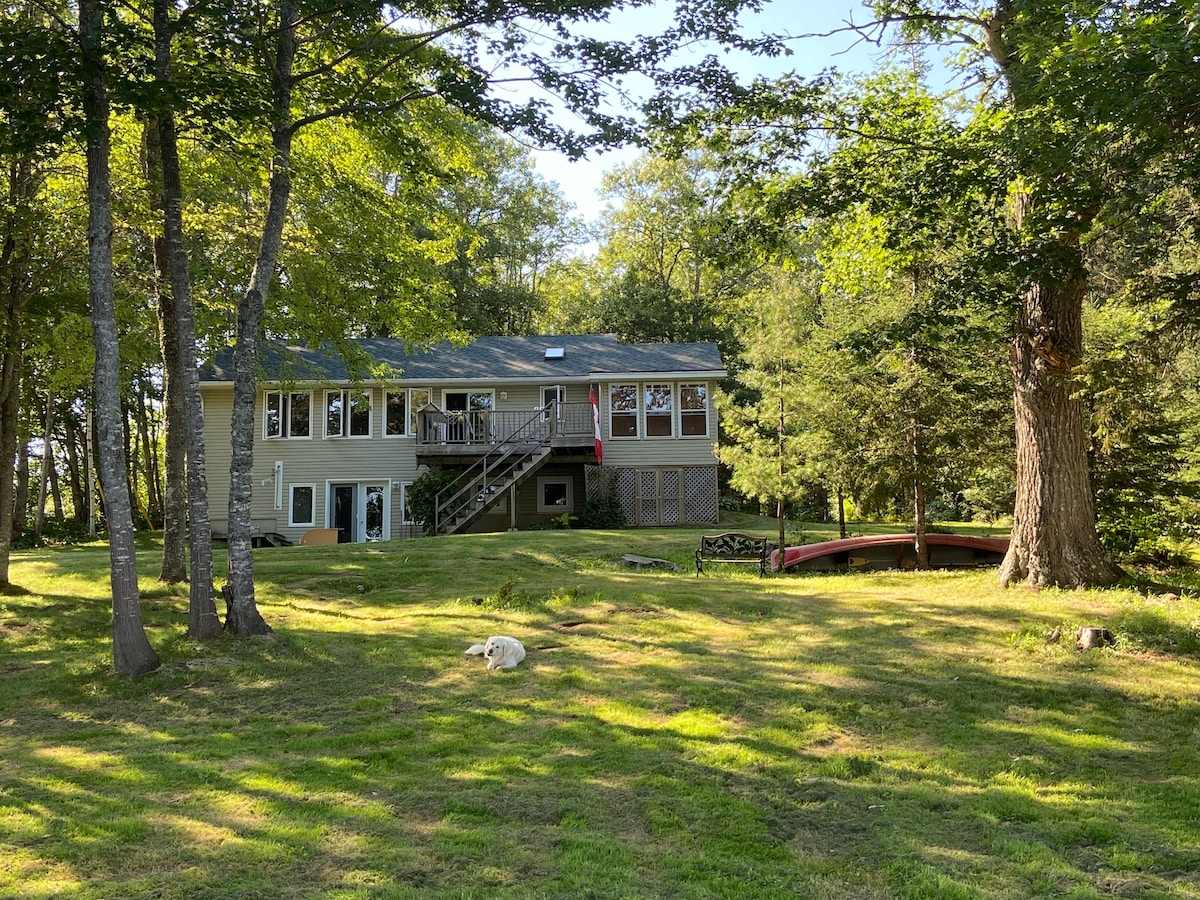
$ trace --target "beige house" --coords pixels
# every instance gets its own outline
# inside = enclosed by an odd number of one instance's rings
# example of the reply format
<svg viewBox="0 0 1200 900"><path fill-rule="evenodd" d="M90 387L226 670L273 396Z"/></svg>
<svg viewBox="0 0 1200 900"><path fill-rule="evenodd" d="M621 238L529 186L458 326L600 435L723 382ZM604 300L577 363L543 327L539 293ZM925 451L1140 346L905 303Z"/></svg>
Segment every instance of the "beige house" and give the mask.
<svg viewBox="0 0 1200 900"><path fill-rule="evenodd" d="M409 487L424 471L454 472L456 479L440 494L433 529L440 533L508 531L580 512L587 497L599 491L617 491L628 526L717 522L717 412L712 402L715 381L726 376L716 344L623 344L610 334L479 338L463 348L443 344L427 352L407 351L402 340L365 339L354 342L366 357L390 374L378 380L352 381L340 357L303 348L271 345L264 349L258 402L252 521L259 541L296 541L314 527L337 529L339 541L387 540L421 534L423 524L412 521ZM233 378L231 353L227 350L201 371L210 500L214 533L224 533L228 497Z"/></svg>

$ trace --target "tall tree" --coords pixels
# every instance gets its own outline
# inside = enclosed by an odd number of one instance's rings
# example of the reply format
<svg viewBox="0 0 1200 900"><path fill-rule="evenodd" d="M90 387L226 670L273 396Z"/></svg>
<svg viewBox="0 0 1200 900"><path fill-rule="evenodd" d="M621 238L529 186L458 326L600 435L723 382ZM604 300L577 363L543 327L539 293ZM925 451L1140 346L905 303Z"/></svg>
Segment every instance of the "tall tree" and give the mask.
<svg viewBox="0 0 1200 900"><path fill-rule="evenodd" d="M257 350L267 296L274 278L291 191L292 151L297 133L311 124L340 117L392 115L433 95L479 119L528 133L578 154L590 145L624 138L627 123L606 113L600 101L606 79L634 71L653 70L686 40L732 32L740 2L713 5L702 0L684 0L677 28L630 42L604 42L571 30L570 24L601 20L614 10L637 4L634 0L512 0L484 5L466 2L422 2L397 11L373 2L348 3L335 10L308 10L292 0L281 0L250 42L258 48L270 94L267 127L271 137L269 197L257 261L239 307L234 357L234 394L229 535L228 626L244 634L269 630L255 606L250 530ZM555 125L537 99L517 108L489 93L491 84L510 76L532 80L563 96L591 133L582 138ZM558 45L552 54L542 53L540 30L550 31Z"/></svg>
<svg viewBox="0 0 1200 900"><path fill-rule="evenodd" d="M89 287L95 357L95 401L100 475L105 494L105 509L109 535L111 588L113 601L113 653L116 672L130 677L157 669L161 662L147 639L142 622L137 577L132 508L126 474L126 447L121 416L119 348L113 299L112 242L113 231L109 163L110 144L109 105L106 82L104 5L98 0L81 0L79 7L80 66L88 177L88 203Z"/></svg>
<svg viewBox="0 0 1200 900"><path fill-rule="evenodd" d="M198 639L216 637L221 631L213 596L212 542L207 490L205 440L197 363L195 317L183 223L183 194L175 114L168 98L172 91L172 45L175 29L168 0L153 0L154 64L155 81L161 92L154 122L162 195L163 239L170 294L160 327L164 335L164 362L181 396L186 433L186 459L190 560L188 636Z"/></svg>

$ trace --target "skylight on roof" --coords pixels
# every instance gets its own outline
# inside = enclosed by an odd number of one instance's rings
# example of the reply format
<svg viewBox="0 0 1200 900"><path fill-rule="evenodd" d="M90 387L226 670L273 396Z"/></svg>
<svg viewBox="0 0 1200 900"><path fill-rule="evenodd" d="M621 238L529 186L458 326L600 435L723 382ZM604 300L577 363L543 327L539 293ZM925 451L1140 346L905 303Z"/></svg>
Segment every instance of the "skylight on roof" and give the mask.
<svg viewBox="0 0 1200 900"><path fill-rule="evenodd" d="M545 349L545 360L561 360L565 358L565 348L560 347L552 348L554 347Z"/></svg>

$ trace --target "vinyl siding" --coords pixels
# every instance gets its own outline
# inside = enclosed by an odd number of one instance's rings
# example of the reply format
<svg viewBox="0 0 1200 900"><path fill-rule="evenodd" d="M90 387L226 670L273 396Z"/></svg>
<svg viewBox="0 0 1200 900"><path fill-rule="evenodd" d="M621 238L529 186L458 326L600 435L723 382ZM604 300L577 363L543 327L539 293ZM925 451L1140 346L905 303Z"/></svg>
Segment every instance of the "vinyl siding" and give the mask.
<svg viewBox="0 0 1200 900"><path fill-rule="evenodd" d="M324 438L324 403L326 386L292 386L290 391L311 391L311 438L264 438L263 433L265 385L260 388L256 405L252 521L264 531L275 531L296 542L308 528L288 525L291 485L313 485L314 527L327 527L329 483L358 482L387 486L391 539L404 536L400 484L418 478L415 437L384 437L384 388L371 388L371 437ZM608 381L598 385L605 467L714 466L713 446L716 442L717 414L713 400L713 383L698 379L683 379L681 383L706 383L708 390L708 436L679 437L678 380L674 382L673 438L645 438L645 416L641 394L644 383L667 383L666 378L639 381L639 438L613 439L609 435ZM232 384L203 382L208 487L213 531L223 534L227 529L231 454L229 437L232 406ZM430 390L435 402L440 404L445 390L493 390L496 410L527 410L531 417L542 407L542 388L563 383L549 379L526 383L484 382L412 385ZM520 528L552 517L537 511L537 477L526 485L518 498L518 519ZM587 496L582 466L572 467L573 514L578 515ZM586 402L589 396L589 384L574 382L563 385L565 402ZM508 511L482 519L477 529L502 530L509 528ZM282 508L275 509L275 462L283 463ZM540 475L559 474L560 466L546 466ZM409 386L401 383L389 387L396 392Z"/></svg>

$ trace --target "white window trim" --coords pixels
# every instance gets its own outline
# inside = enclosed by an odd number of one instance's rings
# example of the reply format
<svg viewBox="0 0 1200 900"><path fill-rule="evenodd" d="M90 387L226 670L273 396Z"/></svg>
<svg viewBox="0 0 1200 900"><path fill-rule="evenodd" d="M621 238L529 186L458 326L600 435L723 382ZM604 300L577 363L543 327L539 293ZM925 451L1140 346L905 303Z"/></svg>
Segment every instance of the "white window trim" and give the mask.
<svg viewBox="0 0 1200 900"><path fill-rule="evenodd" d="M561 419L562 413L562 405L565 401L566 392L563 384L547 384L539 387L539 401L543 413L542 420L547 422L550 418L546 411L546 404L545 400L546 392L552 390L556 392L559 406L558 412Z"/></svg>
<svg viewBox="0 0 1200 900"><path fill-rule="evenodd" d="M324 395L324 404L322 408L323 434L326 439L351 439L356 440L371 439L374 428L374 392L370 389L357 390L352 388L345 388L338 390L325 390ZM349 433L351 407L351 395L365 395L370 408L368 412L368 429L366 434L358 435ZM342 434L329 434L328 429L329 396L339 394L342 398L343 405L342 416Z"/></svg>
<svg viewBox="0 0 1200 900"><path fill-rule="evenodd" d="M400 481L400 508L399 506L401 520L400 524L404 526L409 526L417 524L415 520L409 518L407 514L409 510L408 503L408 492L412 485L413 481Z"/></svg>
<svg viewBox="0 0 1200 900"><path fill-rule="evenodd" d="M677 383L669 381L648 381L639 383L639 398L641 406L642 428L642 434L645 440L672 440L677 438L680 433L677 420L677 403L678 387ZM669 421L671 432L667 435L649 435L649 420L659 417L651 415L645 396L650 385L659 385L666 386L670 392L671 398L671 409L666 417Z"/></svg>
<svg viewBox="0 0 1200 900"><path fill-rule="evenodd" d="M313 392L304 390L286 391L279 389L263 391L263 440L311 440L313 436ZM309 400L309 434L296 436L291 434L290 423L292 405L291 398L300 395L307 396ZM281 433L276 435L269 434L267 430L267 398L272 395L279 395L281 399L280 420Z"/></svg>
<svg viewBox="0 0 1200 900"><path fill-rule="evenodd" d="M641 440L644 435L644 424L642 420L642 400L641 393L643 389L640 382L631 381L608 382L606 393L607 421L608 437L614 441L632 441ZM612 391L614 387L633 385L636 404L634 414L637 434L633 435L618 435L614 433L612 425L613 424Z"/></svg>
<svg viewBox="0 0 1200 900"><path fill-rule="evenodd" d="M413 436L409 431L411 422L410 409L410 389L405 388L397 390L383 390L382 395L380 426L381 435L384 439L391 440ZM404 414L403 429L398 433L390 434L387 429L388 399L393 395L399 395L404 397Z"/></svg>
<svg viewBox="0 0 1200 900"><path fill-rule="evenodd" d="M288 513L289 527L315 527L316 520L317 496L314 483L293 483L288 486ZM294 500L296 488L308 488L312 493L311 511L312 521L303 522L294 520L295 504Z"/></svg>
<svg viewBox="0 0 1200 900"><path fill-rule="evenodd" d="M418 425L417 418L417 414L426 404L433 403L434 391L432 388L423 388L417 387L408 389L408 404L406 430L406 436L411 437L416 437ZM418 407L414 402L412 395L414 391L426 393L428 396L425 402Z"/></svg>
<svg viewBox="0 0 1200 900"><path fill-rule="evenodd" d="M537 481L537 513L562 514L560 513L574 513L573 479L570 475L560 476L551 476L538 476ZM549 484L562 484L566 486L566 496L567 502L565 506L551 506L543 504L544 492L544 486Z"/></svg>
<svg viewBox="0 0 1200 900"><path fill-rule="evenodd" d="M711 426L710 417L712 398L710 383L706 381L693 381L689 382L679 382L677 386L679 398L678 409L678 437L682 440L706 440L710 439ZM684 415L682 396L684 387L703 386L705 393L705 407L703 415L705 429L702 434L684 434L682 426Z"/></svg>

